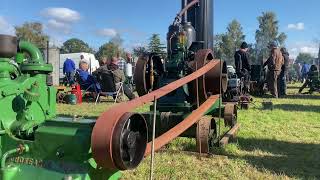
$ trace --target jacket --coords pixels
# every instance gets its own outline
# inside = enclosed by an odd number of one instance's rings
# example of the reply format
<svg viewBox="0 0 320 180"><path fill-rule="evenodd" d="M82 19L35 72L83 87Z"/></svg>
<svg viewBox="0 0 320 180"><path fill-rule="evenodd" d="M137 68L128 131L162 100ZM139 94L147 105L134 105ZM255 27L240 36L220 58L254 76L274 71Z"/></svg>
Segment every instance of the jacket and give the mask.
<svg viewBox="0 0 320 180"><path fill-rule="evenodd" d="M114 79L114 83L116 84L120 82L124 82L125 80L125 76L123 71L119 69L118 65L112 64L111 63L108 67L108 70L109 68L112 72Z"/></svg>
<svg viewBox="0 0 320 180"><path fill-rule="evenodd" d="M289 53L285 52L287 53L283 53L283 57L284 63L282 66L282 71L287 72L289 68Z"/></svg>
<svg viewBox="0 0 320 180"><path fill-rule="evenodd" d="M74 72L75 70L75 65L74 61L70 59L66 59L63 65L63 72L64 74Z"/></svg>
<svg viewBox="0 0 320 180"><path fill-rule="evenodd" d="M249 72L251 69L249 60L248 55L246 52L240 50L236 51L236 52L234 56L235 62L236 72L238 76L242 76L244 75L243 73Z"/></svg>
<svg viewBox="0 0 320 180"><path fill-rule="evenodd" d="M310 66L309 64L303 64L301 71L302 74L305 75L309 72Z"/></svg>
<svg viewBox="0 0 320 180"><path fill-rule="evenodd" d="M281 52L279 48L273 48L271 51L270 56L266 62L264 64L264 68L267 64L269 70L272 71L280 71L282 67L282 66L284 63L284 59Z"/></svg>

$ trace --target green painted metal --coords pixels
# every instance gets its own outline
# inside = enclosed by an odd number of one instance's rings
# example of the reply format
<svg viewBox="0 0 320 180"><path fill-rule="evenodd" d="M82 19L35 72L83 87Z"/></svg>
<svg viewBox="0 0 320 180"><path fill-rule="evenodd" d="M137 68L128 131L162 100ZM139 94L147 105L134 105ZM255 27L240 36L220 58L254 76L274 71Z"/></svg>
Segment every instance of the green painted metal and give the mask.
<svg viewBox="0 0 320 180"><path fill-rule="evenodd" d="M18 64L24 63L23 62L25 59L25 57L23 53L17 53L15 59Z"/></svg>
<svg viewBox="0 0 320 180"><path fill-rule="evenodd" d="M53 68L51 64L46 64L44 60L40 50L34 45L31 43L24 41L20 41L19 44L19 48L20 52L23 52L29 55L30 56L30 60L28 62L24 63L21 64L21 68L20 66L22 72L32 73L35 71L39 71L43 72L48 73L52 72ZM18 60L21 61L21 59Z"/></svg>
<svg viewBox="0 0 320 180"><path fill-rule="evenodd" d="M38 180L75 179L84 180L119 179L122 174L118 171L114 171L102 169L97 166L92 156L90 147L91 143L91 132L95 123L95 119L81 119L62 117L56 117L56 89L46 84L47 74L52 71L52 65L44 63L40 50L32 44L24 41L19 42L19 51L15 60L19 65L11 62L11 59L4 58L0 58L0 150L1 160L0 179L5 180L20 180L31 179ZM27 60L25 60L24 54L26 54Z"/></svg>

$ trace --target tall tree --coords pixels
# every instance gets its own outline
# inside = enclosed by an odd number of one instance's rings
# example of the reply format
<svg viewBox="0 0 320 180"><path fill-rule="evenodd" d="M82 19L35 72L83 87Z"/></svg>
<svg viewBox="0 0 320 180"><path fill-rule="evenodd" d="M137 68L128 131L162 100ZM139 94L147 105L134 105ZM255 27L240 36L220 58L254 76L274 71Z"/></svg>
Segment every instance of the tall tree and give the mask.
<svg viewBox="0 0 320 180"><path fill-rule="evenodd" d="M161 44L160 35L158 34L152 34L148 47L148 51L152 53L155 53L163 55L165 54L164 48L165 50L165 48L163 44Z"/></svg>
<svg viewBox="0 0 320 180"><path fill-rule="evenodd" d="M123 41L124 41L121 36L121 35L117 33L115 36L110 39L110 43L111 42L116 45L120 47L123 45Z"/></svg>
<svg viewBox="0 0 320 180"><path fill-rule="evenodd" d="M20 26L15 26L16 35L19 39L23 40L28 41L34 44L40 48L46 48L47 42L49 40L49 36L44 33L43 30L43 26L41 23L35 22L27 22Z"/></svg>
<svg viewBox="0 0 320 180"><path fill-rule="evenodd" d="M94 53L93 49L89 47L89 45L83 41L79 39L75 38L73 38L64 42L62 47L61 48L61 53L76 53L83 52L90 53Z"/></svg>
<svg viewBox="0 0 320 180"><path fill-rule="evenodd" d="M116 54L119 53L120 49L120 47L116 44L112 42L108 42L108 43L103 44L99 49L95 55L98 60L100 60L103 58L101 57L106 57L110 59L111 58L118 55Z"/></svg>
<svg viewBox="0 0 320 180"><path fill-rule="evenodd" d="M303 63L305 62L309 64L312 64L314 59L316 58L314 57L309 53L299 53L299 54L296 59L296 62L299 63Z"/></svg>
<svg viewBox="0 0 320 180"><path fill-rule="evenodd" d="M221 46L222 42L222 34L218 34L214 36L213 48L214 48L213 50L214 54L214 58L219 59L223 58L222 57L222 50L220 46Z"/></svg>
<svg viewBox="0 0 320 180"><path fill-rule="evenodd" d="M259 23L259 28L256 32L255 36L256 42L256 46L260 57L261 55L265 60L269 54L268 45L269 43L274 41L278 42L282 47L287 37L285 33L279 33L279 22L277 21L276 14L272 12L263 12L262 15L257 18Z"/></svg>
<svg viewBox="0 0 320 180"><path fill-rule="evenodd" d="M237 48L238 49L239 48L241 44L244 40L245 39L245 35L243 34L241 25L237 20L233 20L228 26L227 28L227 32L225 34L221 35L220 47L221 49L221 58L227 62L228 64L232 64L234 63L233 58L234 60L234 54Z"/></svg>
<svg viewBox="0 0 320 180"><path fill-rule="evenodd" d="M138 57L142 55L147 53L147 51L146 47L140 46L133 48L133 55Z"/></svg>

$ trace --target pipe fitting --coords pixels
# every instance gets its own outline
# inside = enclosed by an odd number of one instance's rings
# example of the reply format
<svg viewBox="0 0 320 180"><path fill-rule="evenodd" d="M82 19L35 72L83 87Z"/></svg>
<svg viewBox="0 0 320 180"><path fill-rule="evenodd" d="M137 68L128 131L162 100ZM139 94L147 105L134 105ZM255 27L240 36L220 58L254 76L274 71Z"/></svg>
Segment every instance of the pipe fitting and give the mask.
<svg viewBox="0 0 320 180"><path fill-rule="evenodd" d="M19 153L20 154L24 153L25 152L29 152L30 149L28 145L24 144L25 145L19 145L19 147L8 151L5 153L4 154L2 157L1 162L1 170L3 171L5 168L7 158L11 155Z"/></svg>

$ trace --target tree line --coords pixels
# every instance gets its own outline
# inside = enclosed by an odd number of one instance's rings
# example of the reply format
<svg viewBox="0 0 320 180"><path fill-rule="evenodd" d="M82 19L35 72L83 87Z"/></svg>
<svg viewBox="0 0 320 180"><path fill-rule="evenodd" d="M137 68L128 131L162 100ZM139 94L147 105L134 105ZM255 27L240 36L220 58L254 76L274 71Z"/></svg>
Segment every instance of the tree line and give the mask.
<svg viewBox="0 0 320 180"><path fill-rule="evenodd" d="M82 40L78 38L73 38L66 40L60 48L60 53L64 54L65 53L76 53L83 52L95 54L96 58L100 60L104 57L110 58L117 55L124 56L125 52L123 45L123 40L119 33L113 37L107 42L100 46L97 51L90 47L87 43ZM16 26L15 29L16 35L19 39L28 41L33 43L42 49L45 49L47 45L47 41L49 41L50 37L44 33L42 24L38 22L26 22L20 26ZM135 56L139 56L145 53L149 52L154 53L165 54L164 47L161 43L160 36L159 34L152 34L152 36L150 37L148 46L138 46L133 48L133 53Z"/></svg>
<svg viewBox="0 0 320 180"><path fill-rule="evenodd" d="M284 47L287 36L284 32L279 32L279 21L278 21L275 13L271 12L263 12L262 15L257 17L257 19L259 26L255 33L255 43L249 44L249 57L253 64L261 64L269 55L268 43L276 41L281 47ZM245 41L245 37L242 26L238 21L234 19L229 24L226 29L225 33L215 35L214 50L215 58L226 60L228 64L234 64L234 55L235 51L239 48L242 42ZM300 53L296 59L296 62L301 63L306 62L311 64L314 58L311 54L307 53Z"/></svg>
<svg viewBox="0 0 320 180"><path fill-rule="evenodd" d="M268 57L269 51L267 47L269 42L276 41L280 46L284 46L287 36L284 32L279 32L279 21L278 21L275 13L271 12L263 12L262 15L257 17L257 19L259 26L255 33L255 43L249 44L249 57L253 64L259 64ZM233 64L234 62L233 58L234 54L246 37L243 32L243 29L240 23L234 18L227 27L225 33L215 35L214 42L214 50L215 58L221 59L227 61L228 64ZM123 38L118 34L113 37L107 42L100 46L96 51L92 48L87 43L80 39L76 38L72 38L64 42L61 48L61 53L71 53L86 52L95 54L97 59L101 59L103 57L110 57L118 55L116 54L124 55L123 42ZM17 37L23 40L26 40L35 44L40 48L46 48L46 44L50 37L43 32L43 24L36 22L27 22L22 25L15 27ZM136 57L147 52L156 53L165 55L166 54L164 45L161 42L159 34L153 34L150 38L147 46L140 46L133 48L133 53ZM305 62L311 63L315 57L308 53L300 53L295 61L301 63Z"/></svg>

